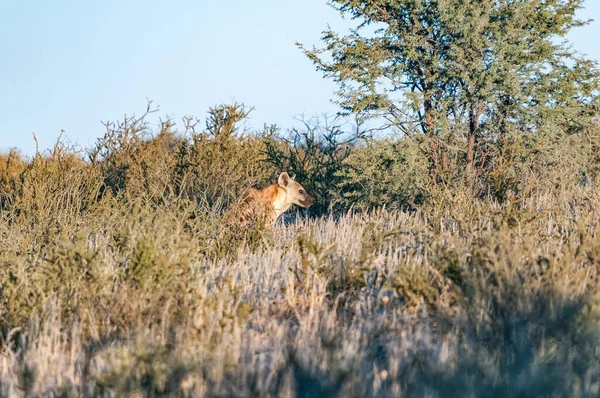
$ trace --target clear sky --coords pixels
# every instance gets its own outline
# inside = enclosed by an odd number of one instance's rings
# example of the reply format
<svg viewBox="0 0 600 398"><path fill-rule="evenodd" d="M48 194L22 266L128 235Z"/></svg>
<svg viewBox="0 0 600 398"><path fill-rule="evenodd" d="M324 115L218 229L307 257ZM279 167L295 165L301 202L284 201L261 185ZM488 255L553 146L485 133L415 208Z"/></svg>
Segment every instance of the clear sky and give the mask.
<svg viewBox="0 0 600 398"><path fill-rule="evenodd" d="M303 113L308 116L337 110L330 102L335 89L334 83L325 79L293 44L298 41L308 45L317 44L322 30L329 24L339 31L348 24L323 0L286 1L282 0L225 0L221 1L195 0L113 0L93 1L71 0L0 0L0 152L16 146L29 155L36 148L31 133L36 132L41 149L51 147L63 129L71 143L88 146L104 133L101 121L121 119L124 114L140 113L145 109L147 97L160 107L159 116L171 116L177 123L184 114L204 118L209 107L219 103L243 102L256 108L250 119L250 128L259 128L265 123L276 123L284 128L293 125L295 117ZM586 0L586 8L581 17L599 20L573 32L569 38L576 49L600 61L600 0Z"/></svg>

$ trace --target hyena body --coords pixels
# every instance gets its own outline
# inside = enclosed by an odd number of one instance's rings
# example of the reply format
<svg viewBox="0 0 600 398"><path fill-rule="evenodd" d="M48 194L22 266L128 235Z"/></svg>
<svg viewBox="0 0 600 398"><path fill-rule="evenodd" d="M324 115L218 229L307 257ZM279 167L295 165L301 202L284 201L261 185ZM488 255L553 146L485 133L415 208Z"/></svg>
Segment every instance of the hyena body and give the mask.
<svg viewBox="0 0 600 398"><path fill-rule="evenodd" d="M303 187L285 172L278 177L278 182L262 189L258 189L250 188L240 202L234 206L228 217L230 222L239 224L240 226L245 227L259 223L272 227L274 226L279 216L289 209L294 203L305 208L310 207L315 201L314 197L308 194Z"/></svg>

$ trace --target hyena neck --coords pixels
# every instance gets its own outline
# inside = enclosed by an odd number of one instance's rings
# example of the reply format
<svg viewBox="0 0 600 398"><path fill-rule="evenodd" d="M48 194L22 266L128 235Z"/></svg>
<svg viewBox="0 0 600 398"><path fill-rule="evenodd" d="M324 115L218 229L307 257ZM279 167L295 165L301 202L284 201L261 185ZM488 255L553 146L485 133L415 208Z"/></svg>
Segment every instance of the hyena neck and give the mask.
<svg viewBox="0 0 600 398"><path fill-rule="evenodd" d="M268 194L270 204L273 206L273 210L276 218L278 217L290 208L292 204L288 199L287 193L285 189L281 187L278 184L274 184L266 188L269 192L269 196Z"/></svg>

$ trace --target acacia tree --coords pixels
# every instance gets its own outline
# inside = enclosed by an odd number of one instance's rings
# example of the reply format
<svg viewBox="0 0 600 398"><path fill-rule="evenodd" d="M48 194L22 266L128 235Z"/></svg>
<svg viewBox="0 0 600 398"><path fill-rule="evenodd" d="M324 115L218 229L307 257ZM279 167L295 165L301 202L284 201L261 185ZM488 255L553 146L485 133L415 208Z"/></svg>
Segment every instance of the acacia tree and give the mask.
<svg viewBox="0 0 600 398"><path fill-rule="evenodd" d="M358 26L344 36L327 29L321 37L325 47L308 49L300 45L305 53L327 77L339 82L338 103L345 112L359 114L365 118L382 118L409 137L419 140L421 149L428 158L432 175L437 179L448 169L450 148L458 149L453 160L473 175L477 162L478 141L484 138L502 145L507 133L537 130L551 110L556 120L568 120L565 115L594 101L597 94L599 75L595 64L578 56L563 39L571 28L587 23L575 18L576 11L582 7L583 0L329 0L330 5L358 22Z"/></svg>

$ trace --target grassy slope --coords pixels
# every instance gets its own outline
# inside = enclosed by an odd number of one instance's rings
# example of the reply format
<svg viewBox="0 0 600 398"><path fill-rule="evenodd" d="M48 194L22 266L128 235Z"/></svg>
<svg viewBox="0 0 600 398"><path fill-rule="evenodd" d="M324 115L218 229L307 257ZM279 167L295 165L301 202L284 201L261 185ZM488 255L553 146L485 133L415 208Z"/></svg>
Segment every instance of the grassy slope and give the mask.
<svg viewBox="0 0 600 398"><path fill-rule="evenodd" d="M77 195L48 196L43 205L30 207L32 215L3 212L0 227L3 339L0 345L0 394L4 396L36 396L49 394L122 396L129 393L222 396L311 396L319 395L362 396L495 396L520 395L591 396L599 393L598 267L600 259L600 191L592 186L569 191L535 195L505 206L454 195L414 213L380 211L293 223L270 232L256 231L251 239L242 239L219 225L218 216L205 213L183 200L157 206L140 200L127 206L117 199L104 199L83 211L67 212ZM71 203L47 207L58 198ZM45 219L35 211L51 212Z"/></svg>

